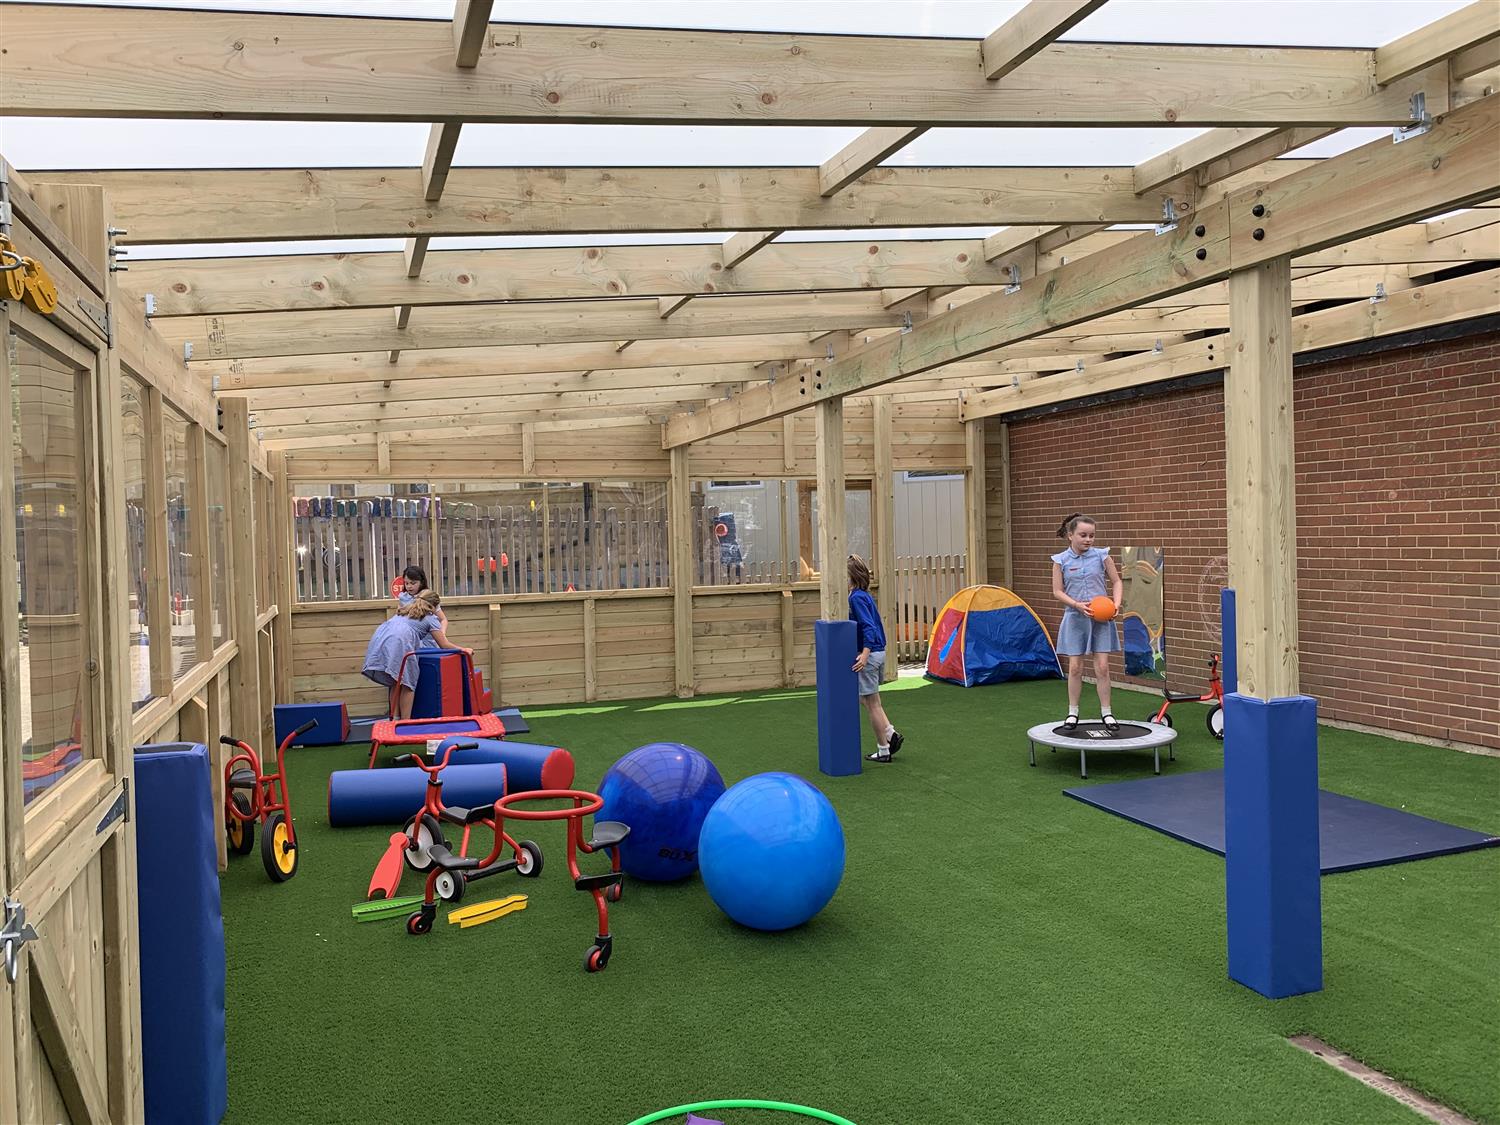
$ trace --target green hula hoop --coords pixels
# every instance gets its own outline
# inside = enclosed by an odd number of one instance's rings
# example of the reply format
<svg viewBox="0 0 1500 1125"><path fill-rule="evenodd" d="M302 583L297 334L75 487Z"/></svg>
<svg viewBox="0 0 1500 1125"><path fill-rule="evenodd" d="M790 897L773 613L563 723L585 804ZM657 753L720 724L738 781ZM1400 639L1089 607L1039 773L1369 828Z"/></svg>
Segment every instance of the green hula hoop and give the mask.
<svg viewBox="0 0 1500 1125"><path fill-rule="evenodd" d="M650 1125L670 1118L700 1111L736 1108L761 1109L791 1113L838 1125L856 1125L851 1120L830 1112L790 1103L752 1099L727 1099L700 1102L673 1107L652 1113L632 1121L628 1125Z"/></svg>

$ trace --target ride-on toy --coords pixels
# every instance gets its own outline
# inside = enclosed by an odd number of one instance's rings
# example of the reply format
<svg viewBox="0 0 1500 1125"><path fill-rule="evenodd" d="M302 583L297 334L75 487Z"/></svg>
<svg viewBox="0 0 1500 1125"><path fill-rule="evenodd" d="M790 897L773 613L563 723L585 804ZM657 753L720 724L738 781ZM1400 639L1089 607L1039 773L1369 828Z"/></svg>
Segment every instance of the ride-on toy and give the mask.
<svg viewBox="0 0 1500 1125"><path fill-rule="evenodd" d="M406 866L428 875L420 908L407 917L407 931L412 934L428 934L436 917L437 899L453 904L461 901L469 882L513 870L523 877L537 877L543 868L543 853L532 841L516 841L503 831L494 805L471 808L446 807L441 799L442 774L455 750L476 748L473 742L449 744L436 764L429 765L414 755L408 759L428 774L423 807L409 820L402 832L391 836L391 843L370 884L370 897L392 897L401 870L393 863L397 849ZM475 823L487 825L495 835L490 854L481 859L467 855L470 834ZM444 823L462 826L462 836L456 855L443 831ZM501 859L507 846L511 849L512 859Z"/></svg>
<svg viewBox="0 0 1500 1125"><path fill-rule="evenodd" d="M1190 702L1214 703L1206 717L1206 724L1210 733L1221 742L1224 737L1223 704L1223 692L1219 669L1220 655L1216 653L1209 658L1209 683L1207 692L1201 695L1182 694L1166 691L1161 706L1150 721L1173 728L1173 723L1167 712L1171 703Z"/></svg>
<svg viewBox="0 0 1500 1125"><path fill-rule="evenodd" d="M255 821L260 820L262 828L261 853L268 876L275 882L285 882L297 873L299 852L289 802L289 790L286 783L285 754L289 746L301 735L316 726L316 721L310 720L287 734L278 747L276 773L262 773L262 763L255 750L246 743L230 736L221 736L220 742L237 750L224 766L225 822L229 850L236 855L246 855L253 846Z"/></svg>

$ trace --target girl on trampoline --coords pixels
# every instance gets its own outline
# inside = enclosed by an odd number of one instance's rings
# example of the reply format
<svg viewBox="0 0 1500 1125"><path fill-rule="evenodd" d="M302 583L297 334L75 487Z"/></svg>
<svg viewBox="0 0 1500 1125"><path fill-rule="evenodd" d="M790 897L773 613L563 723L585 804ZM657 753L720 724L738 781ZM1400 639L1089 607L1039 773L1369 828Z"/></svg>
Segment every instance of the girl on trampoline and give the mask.
<svg viewBox="0 0 1500 1125"><path fill-rule="evenodd" d="M439 648L456 649L472 655L472 650L452 644L445 635L445 623L438 615L439 595L429 589L422 589L375 630L367 649L361 674L386 688L395 688L400 679L394 714L398 718L411 718L417 675L417 662L404 659L407 654L429 643Z"/></svg>
<svg viewBox="0 0 1500 1125"><path fill-rule="evenodd" d="M1097 523L1085 514L1075 512L1063 519L1056 536L1067 541L1068 548L1052 556L1052 595L1066 606L1057 637L1057 653L1068 658L1068 715L1062 726L1071 732L1078 724L1085 656L1092 654L1103 726L1111 733L1119 731L1119 723L1111 713L1109 654L1123 649L1114 620L1099 621L1090 615L1090 600L1105 595L1108 584L1115 607L1121 603L1124 584L1107 548L1094 547Z"/></svg>

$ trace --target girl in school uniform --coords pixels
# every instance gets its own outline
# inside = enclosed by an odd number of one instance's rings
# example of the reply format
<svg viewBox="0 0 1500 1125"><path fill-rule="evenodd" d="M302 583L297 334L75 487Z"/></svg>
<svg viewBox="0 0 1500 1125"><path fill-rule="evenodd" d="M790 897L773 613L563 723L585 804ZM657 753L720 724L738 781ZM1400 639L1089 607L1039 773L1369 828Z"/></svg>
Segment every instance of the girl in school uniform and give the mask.
<svg viewBox="0 0 1500 1125"><path fill-rule="evenodd" d="M1080 512L1065 517L1056 534L1069 543L1066 549L1052 556L1052 595L1067 607L1058 631L1057 653L1068 658L1068 714L1063 726L1070 730L1078 725L1085 657L1092 654L1103 725L1112 733L1120 728L1111 711L1109 655L1122 649L1115 621L1096 621L1089 613L1090 600L1108 593L1118 608L1123 594L1123 582L1107 548L1094 547L1097 523Z"/></svg>
<svg viewBox="0 0 1500 1125"><path fill-rule="evenodd" d="M387 688L399 687L396 700L396 718L411 718L417 675L417 662L405 659L407 654L428 644L445 649L456 649L472 655L472 651L453 644L446 638L443 623L437 615L439 596L431 590L421 590L400 608L396 614L378 627L367 648L362 675Z"/></svg>

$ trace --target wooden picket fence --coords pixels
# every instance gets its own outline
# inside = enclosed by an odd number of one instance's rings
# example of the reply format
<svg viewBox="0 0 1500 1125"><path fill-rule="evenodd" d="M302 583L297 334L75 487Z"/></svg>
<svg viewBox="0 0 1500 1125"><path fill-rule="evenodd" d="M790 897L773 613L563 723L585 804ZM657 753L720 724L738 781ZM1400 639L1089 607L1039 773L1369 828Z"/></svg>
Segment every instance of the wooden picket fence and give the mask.
<svg viewBox="0 0 1500 1125"><path fill-rule="evenodd" d="M408 565L421 565L441 594L449 596L665 587L669 582L666 508L659 506L552 504L546 506L445 504L431 497L355 499L320 498L296 500L292 522L297 561L297 600L309 602L389 598L393 583Z"/></svg>
<svg viewBox="0 0 1500 1125"><path fill-rule="evenodd" d="M894 646L899 661L905 663L925 661L929 636L945 602L966 585L966 555L896 556L894 621L887 623L888 646Z"/></svg>

